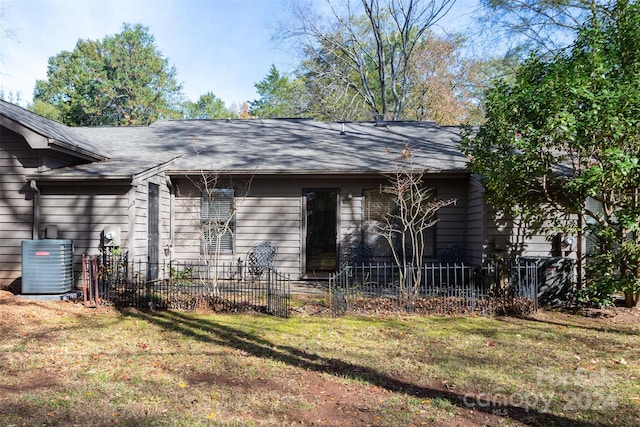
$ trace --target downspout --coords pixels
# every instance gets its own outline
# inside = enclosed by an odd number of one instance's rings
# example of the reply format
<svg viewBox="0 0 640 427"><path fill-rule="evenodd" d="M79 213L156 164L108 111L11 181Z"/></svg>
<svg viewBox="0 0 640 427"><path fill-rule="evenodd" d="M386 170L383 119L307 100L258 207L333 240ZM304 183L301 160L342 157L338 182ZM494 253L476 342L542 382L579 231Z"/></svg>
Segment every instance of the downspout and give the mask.
<svg viewBox="0 0 640 427"><path fill-rule="evenodd" d="M29 184L31 189L34 192L33 207L32 236L34 240L39 238L40 218L40 203L41 193L37 186L36 180L30 180Z"/></svg>

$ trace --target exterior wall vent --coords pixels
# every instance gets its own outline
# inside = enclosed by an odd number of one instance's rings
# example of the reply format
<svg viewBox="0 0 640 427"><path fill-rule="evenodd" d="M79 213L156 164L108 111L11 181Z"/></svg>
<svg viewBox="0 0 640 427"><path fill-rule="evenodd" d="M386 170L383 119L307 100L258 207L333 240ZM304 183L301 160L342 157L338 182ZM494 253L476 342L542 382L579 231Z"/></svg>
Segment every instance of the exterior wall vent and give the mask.
<svg viewBox="0 0 640 427"><path fill-rule="evenodd" d="M22 294L60 294L71 292L73 288L73 245L71 240L58 240L49 239L45 240L22 240Z"/></svg>

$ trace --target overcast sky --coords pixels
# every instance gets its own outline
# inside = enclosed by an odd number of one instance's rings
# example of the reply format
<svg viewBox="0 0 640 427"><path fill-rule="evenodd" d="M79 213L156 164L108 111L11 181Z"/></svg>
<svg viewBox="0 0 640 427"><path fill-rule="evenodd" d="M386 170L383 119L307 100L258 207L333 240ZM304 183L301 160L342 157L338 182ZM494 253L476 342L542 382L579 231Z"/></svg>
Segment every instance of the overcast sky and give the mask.
<svg viewBox="0 0 640 427"><path fill-rule="evenodd" d="M54 0L0 0L0 27L9 33L0 39L0 90L21 94L23 106L31 100L36 79L46 79L47 60L64 50L72 51L78 39L100 40L121 31L123 23L146 25L155 38L156 46L176 69L178 81L183 84L183 93L194 102L202 94L211 91L229 106L233 103L240 104L257 98L254 85L265 77L272 63L282 72L290 71L297 61L273 40L274 32L279 22L286 18L287 0ZM458 6L451 25L459 25L471 16L471 7ZM466 5L476 0L465 0Z"/></svg>

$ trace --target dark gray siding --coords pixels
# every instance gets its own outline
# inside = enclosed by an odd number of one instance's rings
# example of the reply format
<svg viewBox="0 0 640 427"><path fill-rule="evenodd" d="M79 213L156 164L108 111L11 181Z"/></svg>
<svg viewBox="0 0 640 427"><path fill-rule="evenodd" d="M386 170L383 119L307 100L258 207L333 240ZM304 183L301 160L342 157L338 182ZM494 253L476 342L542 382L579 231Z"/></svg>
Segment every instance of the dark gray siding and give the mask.
<svg viewBox="0 0 640 427"><path fill-rule="evenodd" d="M130 260L146 260L148 256L148 191L149 181L158 184L160 189L159 217L160 221L159 250L159 259L162 261L168 258L170 242L170 231L171 219L169 191L162 175L152 175L138 180L132 185L123 181L118 184L92 184L88 182L77 184L41 184L41 236L49 225L57 226L58 237L62 239L72 239L74 243L74 267L79 278L81 269L80 260L83 254L95 255L101 252L101 232L108 230L116 230L120 233L119 246L123 251L128 253Z"/></svg>
<svg viewBox="0 0 640 427"><path fill-rule="evenodd" d="M508 259L514 258L518 256L535 257L547 257L552 256L552 242L542 232L534 233L518 218L512 218L498 212L489 206L486 209L486 222L487 226L486 230L486 255L494 257Z"/></svg>
<svg viewBox="0 0 640 427"><path fill-rule="evenodd" d="M32 239L33 209L33 199L32 192L26 179L26 175L36 171L38 164L38 158L22 137L0 126L0 289L10 285L21 276L21 240Z"/></svg>
<svg viewBox="0 0 640 427"><path fill-rule="evenodd" d="M121 230L121 240L125 245L128 232L128 187L96 189L86 185L68 189L43 185L42 189L41 208L41 222L40 229L42 234L48 225L58 226L58 238L74 240L75 255L99 253L100 245L100 236L102 231L115 227Z"/></svg>
<svg viewBox="0 0 640 427"><path fill-rule="evenodd" d="M132 206L133 226L130 238L130 253L137 259L146 259L147 257L148 209L148 181L143 181L136 184L132 189L133 201Z"/></svg>
<svg viewBox="0 0 640 427"><path fill-rule="evenodd" d="M165 178L164 173L155 177L155 181L160 185L160 240L159 244L160 250L160 260L170 256L172 247L172 214L172 195Z"/></svg>
<svg viewBox="0 0 640 427"><path fill-rule="evenodd" d="M381 187L383 180L374 178L332 177L323 179L298 177L294 178L254 177L247 194L236 194L237 204L234 253L220 255L220 260L228 262L240 259L245 260L248 252L255 244L267 240L278 244L277 266L280 271L290 273L296 278L302 275L303 243L303 211L302 196L304 188L337 188L340 193L338 242L343 246L362 241L362 210L363 190ZM173 253L177 260L196 260L200 258L200 236L198 230L200 219L200 194L195 185L185 179L173 179L178 189L174 203L174 226ZM467 178L428 178L427 184L437 189L438 198L457 198L457 204L442 209L438 214L439 221L436 226L437 246L455 244L464 248L466 241L466 226Z"/></svg>
<svg viewBox="0 0 640 427"><path fill-rule="evenodd" d="M451 205L441 208L436 214L438 221L436 225L436 244L437 248L445 246L454 245L462 251L463 255L466 253L465 249L467 233L466 221L467 201L467 183L466 178L451 178L445 179L437 178L429 179L424 180L432 188L434 188L438 199L442 200L455 199L455 203Z"/></svg>
<svg viewBox="0 0 640 427"><path fill-rule="evenodd" d="M235 261L239 258L245 260L247 254L254 245L263 241L272 241L278 245L278 267L282 270L300 272L301 189L296 186L289 186L270 180L255 179L247 190L236 190L236 209L233 253L220 254L220 262ZM189 180L174 180L178 190L173 203L174 214L173 227L173 253L177 260L197 260L201 258L199 224L200 226L200 191Z"/></svg>
<svg viewBox="0 0 640 427"><path fill-rule="evenodd" d="M467 200L467 217L466 224L467 228L466 233L467 237L466 248L466 261L472 264L480 264L483 260L483 255L486 244L486 224L485 211L483 197L483 188L476 176L471 176L469 180Z"/></svg>
<svg viewBox="0 0 640 427"><path fill-rule="evenodd" d="M81 278L81 258L83 254L94 255L100 253L101 237L102 230L115 229L120 231L121 244L126 245L129 228L128 226L129 208L128 186L82 185L53 185L41 184L40 220L40 237L45 237L45 232L48 226L56 226L59 239L72 239L74 246L74 268L77 283Z"/></svg>

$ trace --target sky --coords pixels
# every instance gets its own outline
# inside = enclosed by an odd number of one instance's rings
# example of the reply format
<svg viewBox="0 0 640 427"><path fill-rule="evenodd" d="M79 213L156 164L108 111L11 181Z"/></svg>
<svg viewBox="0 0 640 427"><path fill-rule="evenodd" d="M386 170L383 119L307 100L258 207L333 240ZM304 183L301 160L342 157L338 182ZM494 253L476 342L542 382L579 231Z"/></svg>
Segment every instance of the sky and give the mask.
<svg viewBox="0 0 640 427"><path fill-rule="evenodd" d="M20 94L20 106L31 102L36 79L46 79L48 59L65 50L72 51L79 39L102 40L105 36L120 33L124 23L145 25L154 37L156 46L177 72L177 80L182 83L185 96L195 102L201 94L212 92L228 106L260 98L255 90L255 84L265 78L272 64L281 72L290 72L299 60L286 47L273 38L280 22L287 20L288 0L0 0L0 31L4 30L0 38L0 88L6 93ZM467 5L475 0L465 0L449 18L450 26L460 25L469 18L472 9Z"/></svg>

